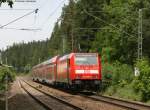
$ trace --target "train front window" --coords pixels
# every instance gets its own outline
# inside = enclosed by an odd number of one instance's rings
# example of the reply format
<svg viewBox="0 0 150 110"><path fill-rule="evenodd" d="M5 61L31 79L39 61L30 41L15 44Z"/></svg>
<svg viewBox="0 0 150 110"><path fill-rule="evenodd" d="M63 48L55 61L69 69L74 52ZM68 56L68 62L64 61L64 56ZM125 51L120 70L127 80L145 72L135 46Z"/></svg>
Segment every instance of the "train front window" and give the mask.
<svg viewBox="0 0 150 110"><path fill-rule="evenodd" d="M81 55L77 54L76 56L75 54L75 64L78 65L97 65L98 64L98 60L97 55Z"/></svg>

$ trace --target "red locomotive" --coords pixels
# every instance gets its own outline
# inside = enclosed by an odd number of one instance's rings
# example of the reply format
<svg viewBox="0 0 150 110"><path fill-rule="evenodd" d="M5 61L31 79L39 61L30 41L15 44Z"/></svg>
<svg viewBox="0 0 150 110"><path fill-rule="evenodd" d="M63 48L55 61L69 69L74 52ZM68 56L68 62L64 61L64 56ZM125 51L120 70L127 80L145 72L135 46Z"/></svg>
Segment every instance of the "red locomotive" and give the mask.
<svg viewBox="0 0 150 110"><path fill-rule="evenodd" d="M56 56L38 65L34 66L32 70L33 76L33 80L49 83L53 85L59 86L63 86L71 88L83 90L86 89L98 90L101 86L102 75L101 74L101 64L99 55L96 53L70 53L70 54L62 56Z"/></svg>

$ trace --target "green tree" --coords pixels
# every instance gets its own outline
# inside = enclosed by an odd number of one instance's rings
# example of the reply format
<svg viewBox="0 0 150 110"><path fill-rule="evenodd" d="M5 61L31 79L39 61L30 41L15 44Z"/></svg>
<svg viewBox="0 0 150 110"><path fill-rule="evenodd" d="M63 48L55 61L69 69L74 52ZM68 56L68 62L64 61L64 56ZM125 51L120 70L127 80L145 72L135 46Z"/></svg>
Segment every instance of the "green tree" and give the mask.
<svg viewBox="0 0 150 110"><path fill-rule="evenodd" d="M150 16L149 12L150 8L150 1L146 0L93 0L95 1L89 0L70 0L69 5L64 5L62 13L60 19L56 23L54 27L53 31L49 38L43 41L33 41L29 43L23 43L15 44L7 49L2 51L3 60L8 59L8 64L12 65L17 68L18 71L24 71L24 67L29 64L32 66L38 64L40 58L40 62L41 62L49 58L59 54L64 54L72 52L72 42L74 46L73 52L99 52L102 57L107 56L104 51L106 50L109 54L109 61L112 62L116 60L122 63L133 65L136 59L137 55L137 43L138 19L138 10L141 8L147 8L143 10L143 55L150 57L150 51L149 47L150 37L149 29L150 25ZM63 40L65 40L65 44L63 44ZM65 51L63 53L63 46Z"/></svg>
<svg viewBox="0 0 150 110"><path fill-rule="evenodd" d="M10 7L12 8L13 4L13 1L11 0L0 0L0 5L3 3L7 2Z"/></svg>
<svg viewBox="0 0 150 110"><path fill-rule="evenodd" d="M105 3L104 1L106 0L95 0L94 2L90 0L79 0L76 4L75 18L76 36L75 34L77 41L77 43L80 44L81 51L88 52L91 50L92 43L94 41L96 34L96 32L99 30L95 28L99 28L103 27L104 23L100 22L99 22L94 18L90 16L86 13L84 12L86 11L93 14L102 19L105 19L104 13L101 13L102 9L103 11L103 7Z"/></svg>
<svg viewBox="0 0 150 110"><path fill-rule="evenodd" d="M105 26L103 26L104 29L97 32L95 41L93 43L93 49L96 49L97 47L104 48L108 47L111 48L111 58L114 60L118 60L125 63L133 64L133 60L136 58L137 42L137 36L135 33L137 30L137 22L138 24L136 17L137 19L138 14L136 10L133 11L133 7L132 2L134 2L129 0L125 1L115 0L111 0L109 4L105 4L103 11L104 11L106 15L106 19L102 19L98 21L101 22L105 23Z"/></svg>
<svg viewBox="0 0 150 110"><path fill-rule="evenodd" d="M140 72L140 75L134 79L133 84L134 84L133 88L134 86L135 91L141 93L142 99L142 101L146 101L150 99L150 66L148 60L149 59L143 59L136 62L136 67L138 67Z"/></svg>
<svg viewBox="0 0 150 110"><path fill-rule="evenodd" d="M3 90L4 88L5 78L7 74L8 77L8 81L12 82L15 78L15 74L13 70L5 66L0 66L0 90Z"/></svg>

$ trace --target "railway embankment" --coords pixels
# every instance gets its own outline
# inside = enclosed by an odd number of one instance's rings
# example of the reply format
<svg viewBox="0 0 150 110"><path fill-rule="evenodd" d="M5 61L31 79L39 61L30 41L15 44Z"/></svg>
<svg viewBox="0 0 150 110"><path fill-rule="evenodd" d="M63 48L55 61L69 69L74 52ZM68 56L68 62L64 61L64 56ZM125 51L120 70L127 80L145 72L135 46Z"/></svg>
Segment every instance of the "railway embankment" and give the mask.
<svg viewBox="0 0 150 110"><path fill-rule="evenodd" d="M136 101L144 103L150 104L150 69L150 65L147 59L143 59L136 62L135 63L134 67L130 65L119 63L121 62L115 62L111 64L103 64L103 71L102 71L104 78L108 76L105 75L109 75L106 73L108 73L112 74L111 83L112 84L106 85L103 89L103 94L106 95L119 98L126 99L132 101ZM136 75L135 73L136 71ZM134 68L135 67L137 68ZM103 85L104 87L104 84Z"/></svg>

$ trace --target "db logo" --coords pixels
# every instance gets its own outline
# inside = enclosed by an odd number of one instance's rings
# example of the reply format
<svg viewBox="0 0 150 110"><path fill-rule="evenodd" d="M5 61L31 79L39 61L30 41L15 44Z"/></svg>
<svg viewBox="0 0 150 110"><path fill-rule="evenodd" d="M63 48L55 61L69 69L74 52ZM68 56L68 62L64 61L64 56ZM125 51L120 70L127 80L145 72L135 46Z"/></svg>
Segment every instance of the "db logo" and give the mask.
<svg viewBox="0 0 150 110"><path fill-rule="evenodd" d="M84 70L84 73L90 73L90 70Z"/></svg>

